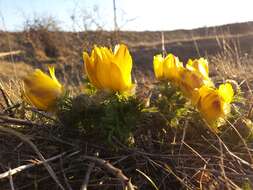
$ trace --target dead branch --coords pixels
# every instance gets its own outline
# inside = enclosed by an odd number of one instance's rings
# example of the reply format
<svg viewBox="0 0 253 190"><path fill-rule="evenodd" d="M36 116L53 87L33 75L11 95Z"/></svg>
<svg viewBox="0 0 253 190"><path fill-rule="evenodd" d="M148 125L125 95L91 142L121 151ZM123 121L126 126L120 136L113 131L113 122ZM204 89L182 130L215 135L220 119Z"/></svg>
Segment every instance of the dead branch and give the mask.
<svg viewBox="0 0 253 190"><path fill-rule="evenodd" d="M137 188L132 184L130 179L126 176L125 175L121 170L115 167L107 161L103 159L91 156L84 155L83 158L86 159L90 160L100 165L104 168L109 172L118 178L121 182L123 186L123 189L129 190L133 190Z"/></svg>
<svg viewBox="0 0 253 190"><path fill-rule="evenodd" d="M16 103L16 104L6 108L3 110L3 113L7 113L12 111L12 109L15 109L21 106L21 103ZM10 114L9 113L9 115L10 115Z"/></svg>
<svg viewBox="0 0 253 190"><path fill-rule="evenodd" d="M0 58L3 57L9 56L12 55L17 55L23 53L23 51L19 50L15 51L5 52L0 52Z"/></svg>
<svg viewBox="0 0 253 190"><path fill-rule="evenodd" d="M0 179L1 179L12 176L27 169L43 164L45 163L43 162L49 162L57 159L65 155L67 153L65 152L60 154L45 160L46 161L36 161L35 163L25 164L27 165L22 165L13 169L9 169L9 170L0 174Z"/></svg>
<svg viewBox="0 0 253 190"><path fill-rule="evenodd" d="M8 175L11 188L11 190L15 190L14 185L13 179L11 174L10 176L10 168L9 169L8 173L9 175Z"/></svg>
<svg viewBox="0 0 253 190"><path fill-rule="evenodd" d="M219 138L220 152L221 152L220 157L220 163L219 165L221 170L221 174L224 179L224 181L226 188L230 190L231 189L230 186L229 182L227 181L229 181L227 176L226 175L225 169L224 166L224 157L223 148L221 142L221 141Z"/></svg>
<svg viewBox="0 0 253 190"><path fill-rule="evenodd" d="M62 174L64 178L66 186L67 186L68 190L73 190L71 186L68 181L68 179L65 173L63 166L63 161L61 157L60 159L60 163Z"/></svg>
<svg viewBox="0 0 253 190"><path fill-rule="evenodd" d="M247 144L245 140L240 133L236 128L231 122L227 120L227 121L229 124L233 129L236 133L242 142L246 149L248 153L251 163L252 167L253 165L253 159L251 153Z"/></svg>
<svg viewBox="0 0 253 190"><path fill-rule="evenodd" d="M243 164L248 166L252 169L253 169L253 165L248 162L245 160L236 155L232 152L231 152L227 146L225 144L220 138L217 134L216 136L224 147L226 151L227 151L229 155L233 157L237 160Z"/></svg>
<svg viewBox="0 0 253 190"><path fill-rule="evenodd" d="M45 126L45 124L43 125L29 121L27 120L15 118L6 116L0 115L0 121L8 124L18 125L31 126L36 126L40 127Z"/></svg>
<svg viewBox="0 0 253 190"><path fill-rule="evenodd" d="M52 117L53 115L47 112L38 110L38 109L31 107L26 107L25 109L33 112L39 115L40 115L45 118L55 122L60 122L58 120Z"/></svg>
<svg viewBox="0 0 253 190"><path fill-rule="evenodd" d="M2 94L4 100L7 107L10 107L9 99L8 99L7 95L3 89L1 87L0 90Z"/></svg>
<svg viewBox="0 0 253 190"><path fill-rule="evenodd" d="M208 164L208 163L198 152L189 145L184 141L181 142L187 147L195 154L202 160L206 163L204 164Z"/></svg>
<svg viewBox="0 0 253 190"><path fill-rule="evenodd" d="M54 171L51 166L47 163L44 157L34 143L31 141L24 135L23 134L16 131L8 127L9 126L5 127L0 125L0 131L7 133L8 133L17 137L23 141L24 142L28 144L35 152L43 162L43 164L49 173L50 175L56 183L60 188L60 189L65 190L65 189L58 179Z"/></svg>
<svg viewBox="0 0 253 190"><path fill-rule="evenodd" d="M95 163L93 162L91 163L90 163L87 171L85 176L84 181L80 189L81 190L87 190L87 187L88 185L91 172L95 165Z"/></svg>

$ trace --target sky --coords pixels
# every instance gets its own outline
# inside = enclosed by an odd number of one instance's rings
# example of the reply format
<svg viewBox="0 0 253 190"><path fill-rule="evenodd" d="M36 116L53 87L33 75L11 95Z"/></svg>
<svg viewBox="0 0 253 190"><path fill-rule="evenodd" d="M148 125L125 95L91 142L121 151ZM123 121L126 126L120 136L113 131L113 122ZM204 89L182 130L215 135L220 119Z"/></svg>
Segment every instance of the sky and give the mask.
<svg viewBox="0 0 253 190"><path fill-rule="evenodd" d="M151 31L160 30L189 29L200 27L220 25L229 23L240 22L253 21L253 0L116 0L117 20L118 25L121 30L129 30L140 31L147 30ZM108 30L113 30L114 26L113 17L113 0L0 0L0 29L13 31L22 30L26 20L36 18L42 18L53 17L62 29L68 31L78 31L86 29L95 29L99 27Z"/></svg>

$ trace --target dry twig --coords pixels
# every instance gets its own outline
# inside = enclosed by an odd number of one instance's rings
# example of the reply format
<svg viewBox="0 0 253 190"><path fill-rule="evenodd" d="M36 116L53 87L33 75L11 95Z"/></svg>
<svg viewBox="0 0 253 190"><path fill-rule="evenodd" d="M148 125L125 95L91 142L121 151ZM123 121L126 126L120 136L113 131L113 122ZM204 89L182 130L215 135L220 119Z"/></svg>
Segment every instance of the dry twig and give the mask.
<svg viewBox="0 0 253 190"><path fill-rule="evenodd" d="M91 156L84 155L83 158L86 159L90 160L100 165L104 168L109 172L115 176L120 180L122 184L124 189L127 190L134 190L135 188L136 187L132 184L130 179L126 176L125 175L121 170L115 167L107 161L103 159Z"/></svg>
<svg viewBox="0 0 253 190"><path fill-rule="evenodd" d="M13 179L11 173L10 175L10 170L11 170L9 167L9 171L7 172L7 176L8 175L11 188L11 190L15 190L14 185Z"/></svg>
<svg viewBox="0 0 253 190"><path fill-rule="evenodd" d="M24 165L22 165L18 167L11 169L9 169L9 171L4 172L0 174L0 179L6 178L7 177L12 176L27 169L43 164L45 163L43 162L49 162L57 159L65 155L67 153L65 152L60 154L45 160L46 161L36 161L36 162Z"/></svg>
<svg viewBox="0 0 253 190"><path fill-rule="evenodd" d="M37 126L39 127L46 126L46 124L42 125L37 123L22 119L15 118L6 116L0 115L0 122L3 122L9 124L17 125L30 126Z"/></svg>
<svg viewBox="0 0 253 190"><path fill-rule="evenodd" d="M184 141L181 142L187 147L195 154L202 160L206 163L204 164L208 164L208 163L198 152L189 145Z"/></svg>
<svg viewBox="0 0 253 190"><path fill-rule="evenodd" d="M84 181L80 189L81 190L87 190L87 187L88 185L91 172L95 165L95 163L93 162L91 163L90 163L87 171L85 176Z"/></svg>
<svg viewBox="0 0 253 190"><path fill-rule="evenodd" d="M252 169L253 169L253 165L248 162L245 160L236 155L232 152L231 152L227 146L225 144L220 138L217 134L216 136L220 141L222 145L223 145L225 149L228 153L228 154L236 159L240 162L243 163L243 164L248 166Z"/></svg>
<svg viewBox="0 0 253 190"><path fill-rule="evenodd" d="M5 92L1 86L0 90L2 94L4 100L7 107L11 107L10 106L9 100L6 93Z"/></svg>
<svg viewBox="0 0 253 190"><path fill-rule="evenodd" d="M35 152L43 162L43 164L51 176L60 188L60 189L65 190L65 189L58 179L55 173L52 168L46 161L44 157L40 152L34 143L31 141L24 135L10 128L6 127L4 127L0 125L0 131L7 133L8 133L17 137L23 141L24 142L28 144Z"/></svg>
<svg viewBox="0 0 253 190"><path fill-rule="evenodd" d="M0 52L0 57L4 57L12 55L17 55L23 53L21 50L16 50L18 51L3 52Z"/></svg>

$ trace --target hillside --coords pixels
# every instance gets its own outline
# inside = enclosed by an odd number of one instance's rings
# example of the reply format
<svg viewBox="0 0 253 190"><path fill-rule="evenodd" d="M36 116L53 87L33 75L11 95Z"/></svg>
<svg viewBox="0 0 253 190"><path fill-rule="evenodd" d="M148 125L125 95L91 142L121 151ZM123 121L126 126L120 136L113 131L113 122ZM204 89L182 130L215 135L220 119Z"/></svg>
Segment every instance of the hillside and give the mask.
<svg viewBox="0 0 253 190"><path fill-rule="evenodd" d="M76 33L55 31L53 32L48 31L44 28L35 28L30 28L26 31L17 33L0 32L0 52L6 52L13 50L20 50L24 52L20 55L15 57L7 57L2 61L7 62L24 63L34 67L42 67L46 64L57 64L58 69L61 77L63 77L63 70L69 73L77 73L77 77L70 79L76 82L80 79L81 75L79 66L82 61L81 56L83 50L90 50L93 46L93 44L97 44L109 46L118 42L122 42L128 45L133 55L135 66L139 69L149 71L152 67L152 60L154 55L162 52L161 36L161 32L125 32L121 31L115 34L114 32L99 31L93 32L92 31ZM252 55L253 31L253 22L242 23L230 24L221 26L200 28L191 30L186 30L164 31L164 37L165 49L169 52L173 53L178 56L185 62L188 57L213 56L229 49L229 51L239 51L236 53Z"/></svg>

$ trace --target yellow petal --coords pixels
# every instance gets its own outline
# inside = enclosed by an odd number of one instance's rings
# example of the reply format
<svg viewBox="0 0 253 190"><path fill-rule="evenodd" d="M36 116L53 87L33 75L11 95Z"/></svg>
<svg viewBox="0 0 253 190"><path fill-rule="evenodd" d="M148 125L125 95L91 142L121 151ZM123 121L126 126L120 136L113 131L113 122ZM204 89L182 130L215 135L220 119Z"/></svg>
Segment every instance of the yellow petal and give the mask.
<svg viewBox="0 0 253 190"><path fill-rule="evenodd" d="M191 102L193 106L194 106L198 105L200 98L199 89L194 89L191 95Z"/></svg>
<svg viewBox="0 0 253 190"><path fill-rule="evenodd" d="M228 103L232 102L234 94L234 92L231 84L229 83L224 83L226 84L221 84L219 87L218 91L219 95L223 98L226 103Z"/></svg>
<svg viewBox="0 0 253 190"><path fill-rule="evenodd" d="M111 66L111 77L112 89L115 91L123 92L128 90L130 89L132 85L131 80L125 81L125 76L124 78L123 74L118 66L119 65L113 64Z"/></svg>
<svg viewBox="0 0 253 190"><path fill-rule="evenodd" d="M183 66L181 62L179 61L177 57L176 57L172 54L168 54L165 59L163 63L163 70L165 78L166 78L172 81L173 82L177 82L179 79L179 71Z"/></svg>
<svg viewBox="0 0 253 190"><path fill-rule="evenodd" d="M132 68L132 59L130 53L125 45L122 44L115 47L114 54L111 49L104 47L94 47L90 59L87 53L84 53L84 59L86 63L86 68L90 81L98 88L111 90L116 91L122 91L129 88L129 86L132 86L131 72Z"/></svg>
<svg viewBox="0 0 253 190"><path fill-rule="evenodd" d="M220 95L218 90L206 86L202 86L199 90L199 94L200 98L197 107L201 113L202 115L209 124L213 124L214 123L220 119L226 117L226 116L230 111L230 104L224 101L224 100Z"/></svg>
<svg viewBox="0 0 253 190"><path fill-rule="evenodd" d="M85 73L86 73L91 83L97 88L101 88L101 86L99 82L96 77L96 72L95 68L96 66L94 60L94 51L92 51L91 59L88 54L89 53L84 52L83 55Z"/></svg>
<svg viewBox="0 0 253 190"><path fill-rule="evenodd" d="M208 86L204 86L206 85L202 86L203 87L199 88L198 92L199 90L199 94L202 99L213 92L214 90L215 89Z"/></svg>
<svg viewBox="0 0 253 190"><path fill-rule="evenodd" d="M206 59L202 58L201 57L198 61L198 69L201 74L206 78L210 77L209 76L209 74L208 61Z"/></svg>
<svg viewBox="0 0 253 190"><path fill-rule="evenodd" d="M213 100L207 101L205 101L205 104L201 107L200 111L207 122L211 124L212 123L218 120L219 118L224 117L223 106L224 102L222 102L216 95L216 98L213 97Z"/></svg>
<svg viewBox="0 0 253 190"><path fill-rule="evenodd" d="M60 88L61 86L61 85L55 75L55 68L52 66L50 66L48 67L49 71L51 77Z"/></svg>
<svg viewBox="0 0 253 190"><path fill-rule="evenodd" d="M132 64L132 58L128 50L127 46L126 46L122 44L117 46L114 57L114 59L112 59L112 62L118 66L118 67L121 71L123 80L124 80L124 83L129 84L133 83L132 82L131 76Z"/></svg>
<svg viewBox="0 0 253 190"><path fill-rule="evenodd" d="M187 69L183 68L179 70L179 80L178 85L179 87L185 95L186 97L191 98L192 96L193 91L197 88L200 88L204 83L204 81L202 77L197 73Z"/></svg>
<svg viewBox="0 0 253 190"><path fill-rule="evenodd" d="M224 103L220 98L218 94L214 89L208 88L204 88L200 94L200 101L198 107L202 115L207 121L209 123L211 123L215 121L220 117L222 117L224 116L223 107Z"/></svg>
<svg viewBox="0 0 253 190"><path fill-rule="evenodd" d="M193 62L190 58L188 61L186 65L186 68L190 70L195 71L202 75L205 79L209 78L209 74L208 61L206 59L202 58L199 59L195 59Z"/></svg>
<svg viewBox="0 0 253 190"><path fill-rule="evenodd" d="M164 59L161 54L154 56L153 61L154 70L155 76L157 79L161 79L164 78L163 65Z"/></svg>
<svg viewBox="0 0 253 190"><path fill-rule="evenodd" d="M63 93L63 89L61 85L56 78L54 79L45 74L41 71L41 70L37 69L31 74L24 78L24 95L27 101L40 109L41 109L49 111L56 102L56 99L60 97ZM50 74L54 75L54 72ZM52 72L53 70L49 71Z"/></svg>
<svg viewBox="0 0 253 190"><path fill-rule="evenodd" d="M132 69L132 58L126 45L122 44L115 46L114 57L115 59L120 68L123 68L123 70L127 70L128 71ZM128 64L125 64L126 63Z"/></svg>
<svg viewBox="0 0 253 190"><path fill-rule="evenodd" d="M31 104L32 105L33 105L39 109L43 110L47 110L48 109L48 105L41 101L35 96L33 94L27 86L25 84L24 89L24 97L27 103Z"/></svg>
<svg viewBox="0 0 253 190"><path fill-rule="evenodd" d="M111 62L107 56L102 48L95 48L96 72L96 77L101 85L102 88L105 89L111 89L112 87L111 85L110 72L111 74L110 70Z"/></svg>

